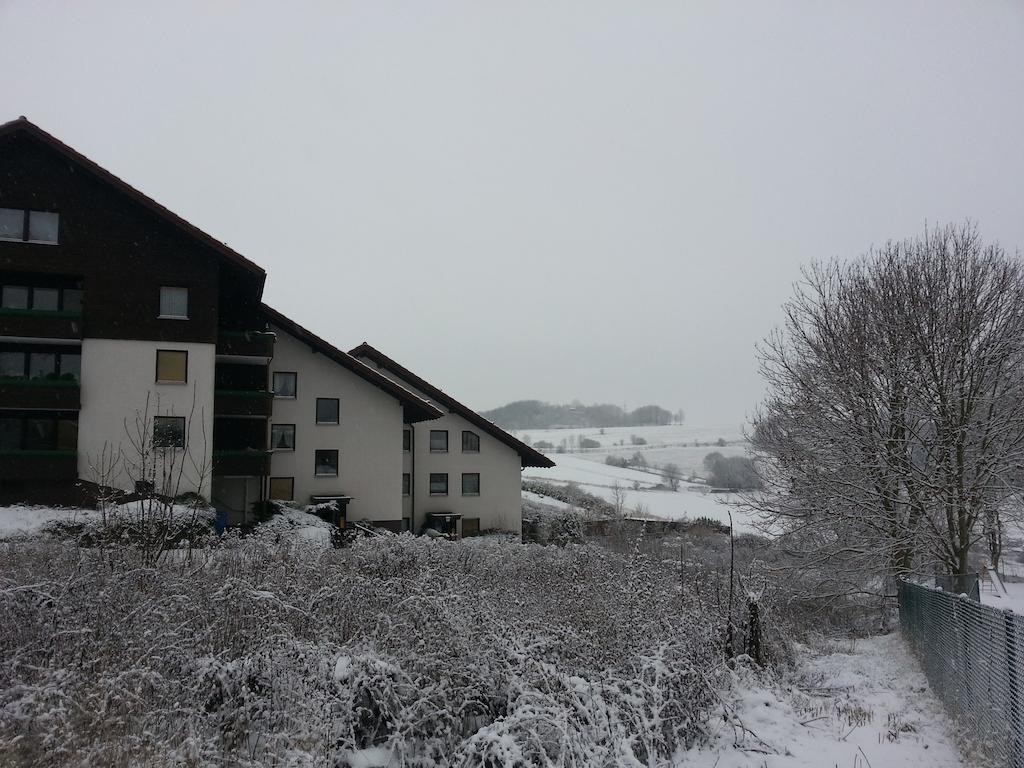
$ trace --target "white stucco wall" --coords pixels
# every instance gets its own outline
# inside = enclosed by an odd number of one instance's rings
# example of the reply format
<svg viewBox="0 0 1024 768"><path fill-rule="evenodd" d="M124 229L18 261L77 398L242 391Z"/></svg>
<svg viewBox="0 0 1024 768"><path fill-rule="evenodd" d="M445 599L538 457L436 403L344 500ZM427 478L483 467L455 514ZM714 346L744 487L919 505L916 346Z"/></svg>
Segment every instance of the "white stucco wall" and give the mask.
<svg viewBox="0 0 1024 768"><path fill-rule="evenodd" d="M125 457L108 484L130 491L135 483L127 465L140 463L139 452L132 439L138 440L139 424L146 433L146 440L151 442L153 417L159 415L186 417L187 457L182 449L157 449L149 461L156 462L158 479L170 465L182 468L180 484L174 472L173 486L158 490L177 492L196 491L209 499L212 469L213 408L215 345L202 343L180 343L86 338L82 344L81 387L81 409L79 415L79 478L98 482L97 472L104 449L110 454L120 449ZM156 352L159 348L188 351L187 384L156 384Z"/></svg>
<svg viewBox="0 0 1024 768"><path fill-rule="evenodd" d="M274 399L272 423L296 424L295 451L274 451L271 462L272 477L294 477L294 497L297 502L308 503L311 495L347 495L353 498L347 510L349 520L402 520L401 478L402 468L402 408L397 399L294 338L281 328L273 327L277 337L271 371L297 371L297 395L295 399L278 398ZM339 450L339 477L315 477L314 456L317 449ZM315 404L318 397L339 399L340 425L316 425Z"/></svg>
<svg viewBox="0 0 1024 768"><path fill-rule="evenodd" d="M521 459L516 451L448 409L389 370L377 367L372 361L363 359L380 373L425 399L446 414L441 418L412 425L414 456L407 457L406 468L414 466L413 479L414 493L412 499L406 500L406 513L415 504L415 532L421 531L427 513L449 512L480 519L480 530L503 530L519 533L521 529ZM448 430L449 448L448 453L431 453L429 449L429 434L430 430ZM448 473L448 495L432 497L429 492L429 474ZM480 496L462 496L462 473L480 473ZM480 453L462 453L462 430L469 430L480 436Z"/></svg>
<svg viewBox="0 0 1024 768"><path fill-rule="evenodd" d="M480 530L521 531L521 464L519 454L463 418L447 411L444 417L414 425L415 472L413 478L415 486L415 525L418 533L428 513L437 512L457 513L469 518L480 518ZM429 434L431 430L448 430L448 453L432 453L429 449ZM448 473L448 494L444 496L431 496L429 490L430 473ZM462 473L480 473L480 496L462 496ZM480 453L463 453L462 448L462 430L469 430L480 436Z"/></svg>

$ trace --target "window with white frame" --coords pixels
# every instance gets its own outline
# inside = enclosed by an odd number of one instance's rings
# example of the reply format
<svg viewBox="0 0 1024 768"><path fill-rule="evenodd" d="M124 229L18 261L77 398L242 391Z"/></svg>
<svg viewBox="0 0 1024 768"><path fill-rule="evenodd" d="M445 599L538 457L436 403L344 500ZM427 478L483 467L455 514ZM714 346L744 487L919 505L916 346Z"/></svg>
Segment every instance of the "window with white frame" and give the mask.
<svg viewBox="0 0 1024 768"><path fill-rule="evenodd" d="M338 450L315 450L315 476L322 477L338 476L339 472L339 467Z"/></svg>
<svg viewBox="0 0 1024 768"><path fill-rule="evenodd" d="M161 286L160 291L159 319L188 319L188 288L183 287Z"/></svg>
<svg viewBox="0 0 1024 768"><path fill-rule="evenodd" d="M338 398L317 398L315 406L315 422L319 425L335 425L339 424L340 414L340 406Z"/></svg>
<svg viewBox="0 0 1024 768"><path fill-rule="evenodd" d="M271 431L271 449L277 451L295 451L295 424L273 424Z"/></svg>
<svg viewBox="0 0 1024 768"><path fill-rule="evenodd" d="M429 491L431 496L440 496L448 494L448 473L430 473L429 478Z"/></svg>
<svg viewBox="0 0 1024 768"><path fill-rule="evenodd" d="M429 437L429 448L430 452L448 452L448 430L431 430Z"/></svg>
<svg viewBox="0 0 1024 768"><path fill-rule="evenodd" d="M273 372L273 389L275 398L295 398L297 391L297 372Z"/></svg>
<svg viewBox="0 0 1024 768"><path fill-rule="evenodd" d="M462 473L462 496L480 496L480 473Z"/></svg>

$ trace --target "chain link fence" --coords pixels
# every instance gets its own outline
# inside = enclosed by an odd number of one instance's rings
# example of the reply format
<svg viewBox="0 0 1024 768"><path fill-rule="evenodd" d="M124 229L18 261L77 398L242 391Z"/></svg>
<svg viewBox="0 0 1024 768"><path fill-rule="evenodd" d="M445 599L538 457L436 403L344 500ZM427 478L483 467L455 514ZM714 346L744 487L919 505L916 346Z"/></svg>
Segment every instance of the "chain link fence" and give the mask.
<svg viewBox="0 0 1024 768"><path fill-rule="evenodd" d="M902 581L899 585L899 612L902 631L921 663L931 687L963 728L976 749L1001 765L1024 768L1024 618L1007 611L998 610L953 593Z"/></svg>

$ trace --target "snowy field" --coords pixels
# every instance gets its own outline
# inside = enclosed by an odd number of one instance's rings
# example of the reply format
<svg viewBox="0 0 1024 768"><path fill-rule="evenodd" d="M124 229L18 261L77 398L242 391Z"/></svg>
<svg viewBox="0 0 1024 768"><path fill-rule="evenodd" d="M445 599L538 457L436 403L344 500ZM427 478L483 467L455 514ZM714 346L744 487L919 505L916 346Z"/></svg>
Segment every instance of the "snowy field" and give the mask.
<svg viewBox="0 0 1024 768"><path fill-rule="evenodd" d="M580 428L545 430L520 430L514 433L519 438L531 444L544 440L558 447L564 439L568 450L570 438L586 438L599 442L602 447L571 451L575 455L584 456L597 462L603 462L607 456L631 457L636 452L641 452L648 463L661 465L673 463L680 467L684 475L704 475L703 460L708 453L715 451L727 456L744 455L747 449L740 425L698 428L681 425L605 428L603 436L599 428ZM635 446L630 443L631 435L646 440L647 445ZM719 439L727 441L725 446L716 445ZM557 462L564 454L552 455Z"/></svg>
<svg viewBox="0 0 1024 768"><path fill-rule="evenodd" d="M655 486L664 482L657 474L629 468L614 467L571 454L561 454L555 457L557 464L554 468L525 468L522 477L560 484L575 483L587 492L613 502L613 489L616 482L624 489L626 497L626 513L670 520L704 517L728 524L731 511L736 531L755 531L755 521L743 511L736 508L737 497L733 494L709 494L705 485L681 483L679 491L655 490ZM541 496L540 500L550 504L553 500ZM639 490L632 489L635 482L640 484Z"/></svg>
<svg viewBox="0 0 1024 768"><path fill-rule="evenodd" d="M950 768L971 765L963 761L954 740L954 729L928 684L916 660L898 634L835 643L822 652L806 651L795 686L775 686L759 683L752 674L736 686L743 692L735 703L734 715L743 725L742 731L721 720L716 747L691 750L678 765L696 768Z"/></svg>

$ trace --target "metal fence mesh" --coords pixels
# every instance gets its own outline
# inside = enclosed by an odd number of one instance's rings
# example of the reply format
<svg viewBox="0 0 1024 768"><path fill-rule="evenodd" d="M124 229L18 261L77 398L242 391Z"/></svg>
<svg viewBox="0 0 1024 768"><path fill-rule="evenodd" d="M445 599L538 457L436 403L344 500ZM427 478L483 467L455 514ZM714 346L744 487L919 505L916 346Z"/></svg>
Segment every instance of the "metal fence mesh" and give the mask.
<svg viewBox="0 0 1024 768"><path fill-rule="evenodd" d="M930 685L951 713L965 729L970 740L977 749L1001 765L1024 768L1024 697L1021 685L1024 672L1024 621L1013 613L992 608L958 595L902 581L899 585L899 609L902 632L921 662Z"/></svg>

